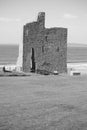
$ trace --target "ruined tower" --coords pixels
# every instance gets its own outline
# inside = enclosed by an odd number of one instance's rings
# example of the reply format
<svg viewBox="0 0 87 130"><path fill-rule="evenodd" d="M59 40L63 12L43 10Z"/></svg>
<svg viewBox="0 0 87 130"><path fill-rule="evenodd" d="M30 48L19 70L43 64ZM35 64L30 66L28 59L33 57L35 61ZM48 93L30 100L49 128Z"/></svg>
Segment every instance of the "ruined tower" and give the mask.
<svg viewBox="0 0 87 130"><path fill-rule="evenodd" d="M65 28L45 28L45 14L46 13L42 12L38 14L38 16L37 21L30 23L26 23L28 24L24 25L23 38L23 71L26 72L30 72L30 71L34 72L38 70L40 71L45 70L49 72L59 71L57 72L61 73L65 73L67 70L67 29Z"/></svg>

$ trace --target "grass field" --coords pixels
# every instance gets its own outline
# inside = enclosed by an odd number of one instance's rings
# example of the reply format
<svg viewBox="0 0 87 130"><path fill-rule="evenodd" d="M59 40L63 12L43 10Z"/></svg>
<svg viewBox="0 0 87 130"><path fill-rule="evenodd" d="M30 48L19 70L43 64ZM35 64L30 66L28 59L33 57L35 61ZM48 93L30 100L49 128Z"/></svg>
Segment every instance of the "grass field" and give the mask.
<svg viewBox="0 0 87 130"><path fill-rule="evenodd" d="M70 77L66 75L55 76L49 75L51 76L36 76L32 75L34 76L24 77L0 77L0 130L87 130L87 76L74 76Z"/></svg>

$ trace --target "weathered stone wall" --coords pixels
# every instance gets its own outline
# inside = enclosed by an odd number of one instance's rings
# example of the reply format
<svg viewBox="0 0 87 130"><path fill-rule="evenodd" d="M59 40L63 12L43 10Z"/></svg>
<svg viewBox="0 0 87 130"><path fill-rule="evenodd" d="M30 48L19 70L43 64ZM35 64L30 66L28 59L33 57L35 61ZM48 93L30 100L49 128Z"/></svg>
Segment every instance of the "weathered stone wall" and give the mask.
<svg viewBox="0 0 87 130"><path fill-rule="evenodd" d="M37 66L38 66L37 68L42 70L46 70L52 72L56 71L61 72L65 72L67 71L67 67L66 63L67 59L67 40L66 42L67 36L67 30L63 28L52 28L50 29L45 29L42 33L42 39L41 37L39 45L41 46L40 51L41 49L41 53L38 49L37 53L39 53L37 57Z"/></svg>
<svg viewBox="0 0 87 130"><path fill-rule="evenodd" d="M36 70L46 70L50 72L52 72L57 71L61 73L62 72L66 72L67 70L67 63L66 65L67 59L67 29L65 28L54 28L46 29L45 26L45 13L40 13L38 16L37 22L30 23L25 25L24 28L24 32L23 37L24 35L23 42L23 71L28 72L31 70L32 63L31 62L32 48L34 49L34 53L35 61Z"/></svg>

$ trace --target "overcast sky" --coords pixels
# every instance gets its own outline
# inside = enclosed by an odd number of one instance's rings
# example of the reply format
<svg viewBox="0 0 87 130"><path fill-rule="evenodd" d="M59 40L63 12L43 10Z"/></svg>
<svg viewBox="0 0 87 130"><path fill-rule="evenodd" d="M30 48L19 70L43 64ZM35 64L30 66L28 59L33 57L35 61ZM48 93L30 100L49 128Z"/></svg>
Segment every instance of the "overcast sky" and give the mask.
<svg viewBox="0 0 87 130"><path fill-rule="evenodd" d="M87 44L87 0L0 0L0 43L4 44L8 43L13 44L18 44L22 41L19 39L22 39L21 35L22 31L21 31L23 24L34 21L38 18L37 17L38 12L45 12L46 14L46 20L45 24L47 28L50 27L63 27L68 28L68 42L73 43L80 43Z"/></svg>

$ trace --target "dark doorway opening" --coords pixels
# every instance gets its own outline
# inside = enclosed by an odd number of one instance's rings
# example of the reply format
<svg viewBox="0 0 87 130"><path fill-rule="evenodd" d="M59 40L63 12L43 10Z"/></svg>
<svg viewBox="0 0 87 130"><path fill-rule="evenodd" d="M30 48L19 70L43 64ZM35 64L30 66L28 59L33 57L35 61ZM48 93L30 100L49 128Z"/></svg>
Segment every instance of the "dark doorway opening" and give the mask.
<svg viewBox="0 0 87 130"><path fill-rule="evenodd" d="M31 68L31 72L35 72L35 55L34 48L32 48L31 53L31 61L32 65Z"/></svg>

